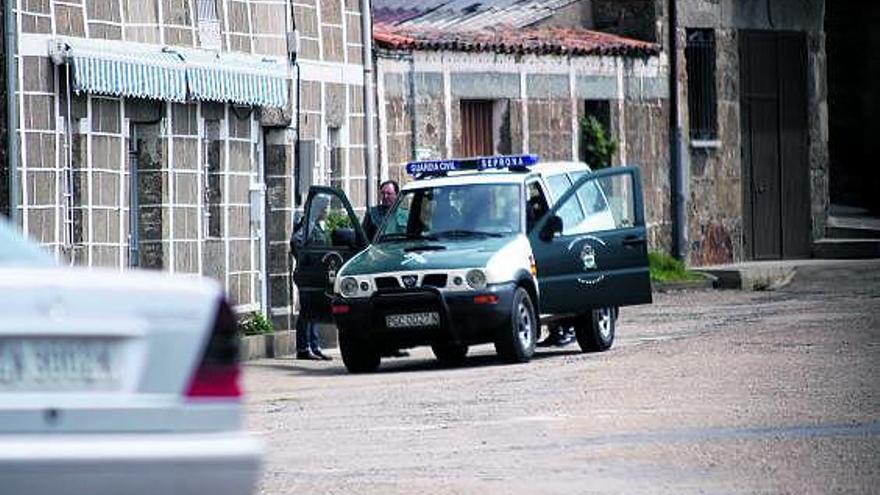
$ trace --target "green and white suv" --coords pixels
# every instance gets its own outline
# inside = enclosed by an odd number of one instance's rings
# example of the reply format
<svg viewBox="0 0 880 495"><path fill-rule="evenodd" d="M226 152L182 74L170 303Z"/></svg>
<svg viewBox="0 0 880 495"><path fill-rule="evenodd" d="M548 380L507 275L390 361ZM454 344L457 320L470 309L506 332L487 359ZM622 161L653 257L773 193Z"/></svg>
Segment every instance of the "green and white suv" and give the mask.
<svg viewBox="0 0 880 495"><path fill-rule="evenodd" d="M311 187L305 209L304 235L292 245L298 260L294 278L300 290L302 317L337 323L343 361L350 372L376 370L382 357L401 349L430 344L437 358L450 364L463 361L470 345L493 343L499 355L507 362L527 362L533 355L541 324L573 325L582 351L605 351L613 344L618 306L651 303L644 215L638 168L618 167L592 172L585 164L574 162L539 163L534 154L409 163L406 170L416 178L404 187L374 239L367 239L344 193L327 187Z"/></svg>

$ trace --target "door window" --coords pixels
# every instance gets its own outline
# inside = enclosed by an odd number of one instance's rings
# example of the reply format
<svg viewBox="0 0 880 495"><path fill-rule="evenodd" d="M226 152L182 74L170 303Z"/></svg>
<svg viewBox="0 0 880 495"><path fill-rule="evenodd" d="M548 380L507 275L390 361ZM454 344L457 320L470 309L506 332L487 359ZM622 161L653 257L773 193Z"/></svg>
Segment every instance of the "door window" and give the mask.
<svg viewBox="0 0 880 495"><path fill-rule="evenodd" d="M325 192L321 192L314 195L310 203L305 218L294 236L296 241L307 247L343 247L350 246L355 239L355 232L350 215L345 205L336 195Z"/></svg>
<svg viewBox="0 0 880 495"><path fill-rule="evenodd" d="M572 200L566 201L556 213L563 220L563 235L570 235L582 232L585 215L579 200L575 195ZM561 198L566 191L573 185L567 176L563 174L546 177L547 181L551 190L556 198Z"/></svg>
<svg viewBox="0 0 880 495"><path fill-rule="evenodd" d="M532 181L527 186L526 212L527 224L527 231L530 231L535 224L549 211L549 204L546 198L546 195L538 181Z"/></svg>
<svg viewBox="0 0 880 495"><path fill-rule="evenodd" d="M586 182L579 187L576 194L571 196L566 202L572 202L577 198L583 206L585 218L579 227L577 233L594 232L632 227L636 224L635 211L635 197L631 174L620 174L594 178ZM575 181L586 175L586 171L571 175Z"/></svg>

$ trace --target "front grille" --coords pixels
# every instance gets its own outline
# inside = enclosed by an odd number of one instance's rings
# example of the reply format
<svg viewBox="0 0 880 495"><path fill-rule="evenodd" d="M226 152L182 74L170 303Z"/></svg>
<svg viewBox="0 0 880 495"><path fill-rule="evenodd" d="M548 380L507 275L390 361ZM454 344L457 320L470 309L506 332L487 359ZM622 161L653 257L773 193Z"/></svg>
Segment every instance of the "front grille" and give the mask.
<svg viewBox="0 0 880 495"><path fill-rule="evenodd" d="M422 283L422 286L429 286L437 288L442 288L446 286L448 278L446 274L429 274L424 276Z"/></svg>
<svg viewBox="0 0 880 495"><path fill-rule="evenodd" d="M400 285L396 277L377 277L375 280L376 287L380 290L387 289L399 289Z"/></svg>

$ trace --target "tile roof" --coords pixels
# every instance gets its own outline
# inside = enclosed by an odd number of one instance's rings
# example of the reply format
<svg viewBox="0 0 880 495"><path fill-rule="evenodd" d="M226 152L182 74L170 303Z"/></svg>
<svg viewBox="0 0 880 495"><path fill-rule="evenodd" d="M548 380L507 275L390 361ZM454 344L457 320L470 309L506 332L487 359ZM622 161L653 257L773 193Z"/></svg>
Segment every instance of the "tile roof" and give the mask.
<svg viewBox="0 0 880 495"><path fill-rule="evenodd" d="M489 52L509 54L603 55L651 56L659 53L659 45L610 34L579 28L560 28L552 27L518 28L510 26L499 26L465 30L416 27L376 22L373 29L374 40L379 47L397 50L420 50L478 52Z"/></svg>
<svg viewBox="0 0 880 495"><path fill-rule="evenodd" d="M533 54L604 55L632 55L643 56L659 53L659 45L580 28L534 27L538 23L552 17L558 10L580 0L373 0L374 38L378 46L389 49L422 50L448 50L455 51Z"/></svg>

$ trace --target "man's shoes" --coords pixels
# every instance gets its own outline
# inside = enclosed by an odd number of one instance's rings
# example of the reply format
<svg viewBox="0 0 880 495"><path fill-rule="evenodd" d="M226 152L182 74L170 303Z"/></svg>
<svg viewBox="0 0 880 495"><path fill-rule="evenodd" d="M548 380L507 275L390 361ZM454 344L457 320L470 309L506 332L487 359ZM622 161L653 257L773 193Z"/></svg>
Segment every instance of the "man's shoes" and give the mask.
<svg viewBox="0 0 880 495"><path fill-rule="evenodd" d="M314 356L316 356L316 358L321 360L328 361L332 360L332 357L325 354L319 349L315 349L311 351Z"/></svg>
<svg viewBox="0 0 880 495"><path fill-rule="evenodd" d="M295 358L298 360L320 360L323 358L310 351L298 351Z"/></svg>
<svg viewBox="0 0 880 495"><path fill-rule="evenodd" d="M559 337L557 333L551 332L546 338L540 341L535 345L538 347L553 347L559 345Z"/></svg>
<svg viewBox="0 0 880 495"><path fill-rule="evenodd" d="M567 346L572 343L575 339L575 333L566 329L556 338L556 346L561 347Z"/></svg>

